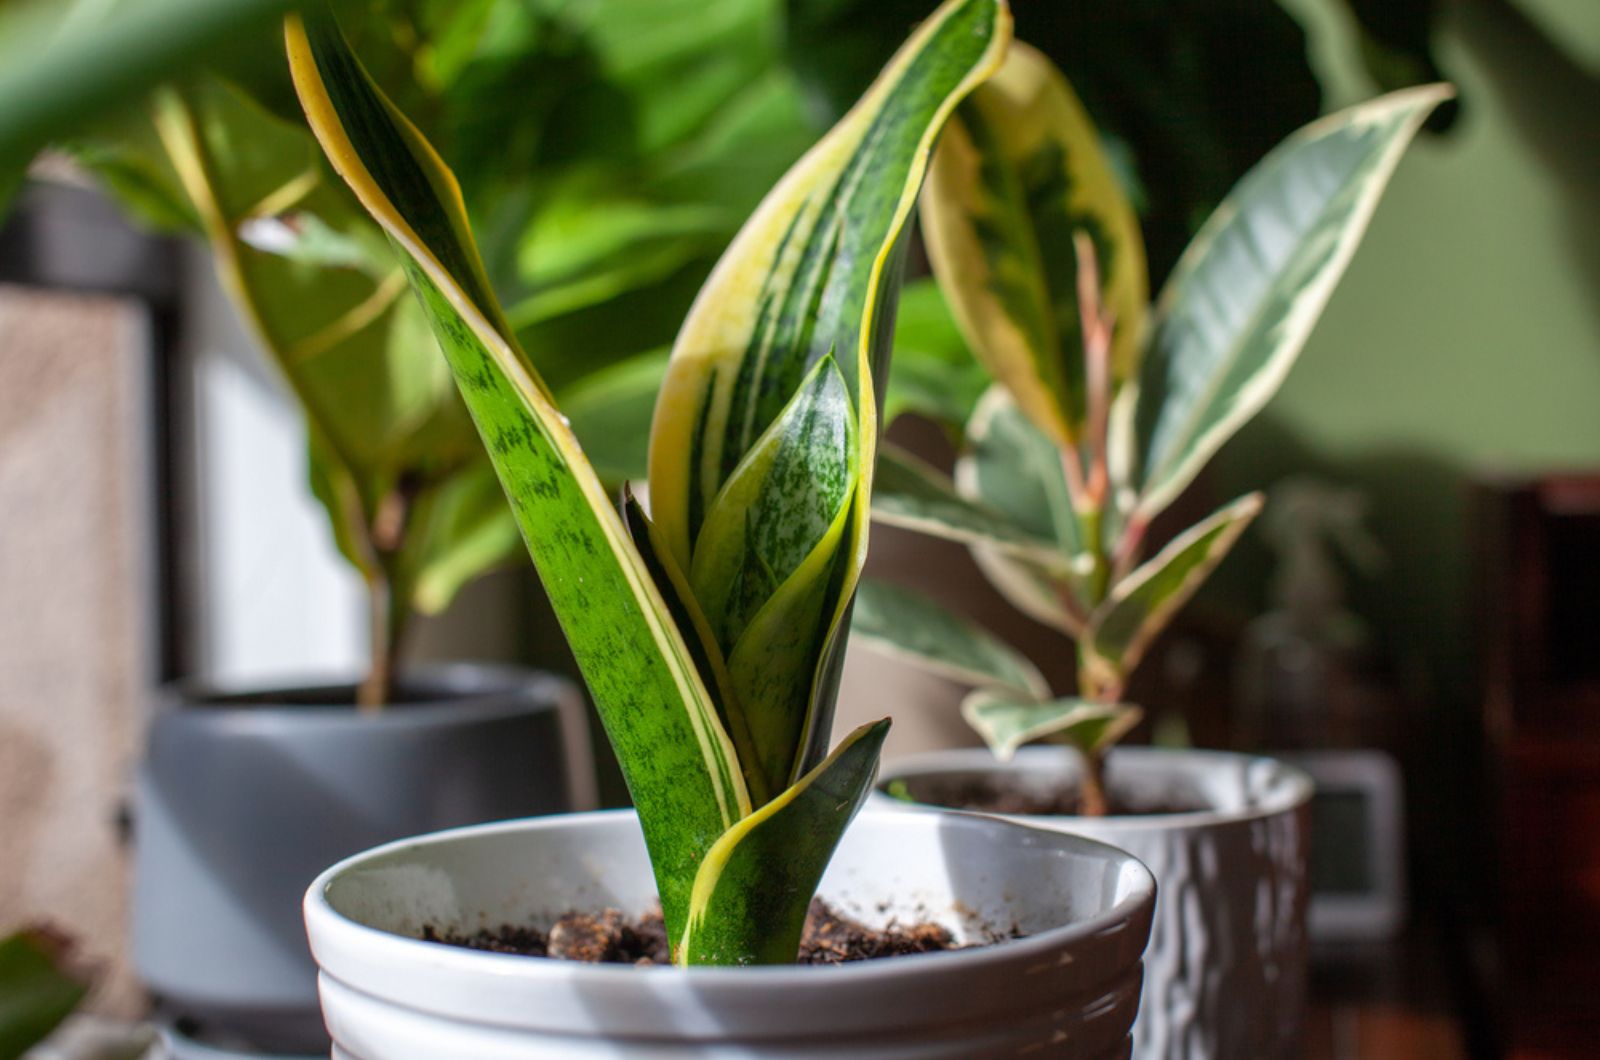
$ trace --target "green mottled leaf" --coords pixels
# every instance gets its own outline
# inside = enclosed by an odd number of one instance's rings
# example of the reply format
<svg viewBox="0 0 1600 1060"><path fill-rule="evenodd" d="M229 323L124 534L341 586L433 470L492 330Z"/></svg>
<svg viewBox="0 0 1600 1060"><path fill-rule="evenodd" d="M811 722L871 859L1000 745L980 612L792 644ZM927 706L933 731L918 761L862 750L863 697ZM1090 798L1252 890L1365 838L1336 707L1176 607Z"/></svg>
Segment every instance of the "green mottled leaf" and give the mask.
<svg viewBox="0 0 1600 1060"><path fill-rule="evenodd" d="M1105 302L1115 321L1110 353L1113 384L1130 377L1136 363L1148 293L1144 252L1137 219L1101 149L1099 134L1064 78L1043 54L1021 43L1012 46L1004 66L960 107L937 150L921 206L931 262L973 351L1034 423L1061 447L1071 446L1082 436L1086 410L1084 345L1078 300L1078 262L1073 236L1086 233L1096 252Z"/></svg>
<svg viewBox="0 0 1600 1060"><path fill-rule="evenodd" d="M675 950L679 964L733 964L792 963L796 958L809 904L837 844L871 788L889 723L887 719L854 730L827 758L776 799L729 830L710 851L696 879L687 930Z"/></svg>
<svg viewBox="0 0 1600 1060"><path fill-rule="evenodd" d="M1271 398L1285 378L1349 262L1402 153L1429 113L1452 92L1443 85L1396 92L1312 123L1270 153L1246 175L1183 254L1158 303L1151 344L1140 375L1136 422L1140 461L1136 515L1146 520L1167 506L1220 447Z"/></svg>
<svg viewBox="0 0 1600 1060"><path fill-rule="evenodd" d="M689 580L721 644L730 652L760 608L828 535L836 534L855 487L859 464L854 410L834 358L821 360L780 416L746 456L713 501L694 547Z"/></svg>
<svg viewBox="0 0 1600 1060"><path fill-rule="evenodd" d="M1008 760L1020 746L1033 741L1048 738L1074 747L1086 754L1093 754L1112 746L1140 722L1142 710L1131 705L1098 703L1075 698L1065 698L1046 703L1010 699L1002 691L978 690L969 695L962 704L962 714L999 759Z"/></svg>
<svg viewBox="0 0 1600 1060"><path fill-rule="evenodd" d="M879 522L963 543L980 545L1048 568L1065 562L1058 545L1021 527L1004 514L959 494L952 480L910 452L892 444L885 444L880 451L872 505L873 518Z"/></svg>
<svg viewBox="0 0 1600 1060"><path fill-rule="evenodd" d="M1262 507L1262 494L1252 493L1232 502L1182 534L1113 587L1107 599L1091 616L1087 635L1079 641L1082 672L1091 684L1119 691L1151 642L1223 559Z"/></svg>
<svg viewBox="0 0 1600 1060"><path fill-rule="evenodd" d="M481 434L618 757L640 815L669 931L682 932L693 876L716 838L751 809L734 751L672 613L570 430L512 338L487 283L452 176L417 132L378 92L328 18L286 26L291 68L309 120L330 160L395 243Z"/></svg>
<svg viewBox="0 0 1600 1060"><path fill-rule="evenodd" d="M892 584L868 578L859 587L851 626L853 637L881 652L909 659L928 670L969 685L1003 689L1008 695L1047 699L1051 693L1047 682L1033 662L986 630L922 594Z"/></svg>
<svg viewBox="0 0 1600 1060"><path fill-rule="evenodd" d="M695 546L689 581L721 648L727 652L738 712L751 735L766 789L779 792L789 784L795 770L830 589L859 476L855 415L836 363L829 357L820 362L786 409L731 476L713 504Z"/></svg>
<svg viewBox="0 0 1600 1060"><path fill-rule="evenodd" d="M718 494L821 360L833 352L855 417L861 486L869 484L877 448L877 397L891 345L894 307L903 264L905 230L934 140L954 105L998 65L1009 35L1009 16L1001 0L947 0L900 50L859 103L788 173L747 222L708 280L678 337L653 424L650 457L651 503L659 528L682 566L694 570L702 565L694 555ZM820 760L827 745L848 611L865 552L868 523L864 488L853 496L839 564L829 567L822 633L811 645L814 671L791 780ZM783 602L804 622L812 601L798 592ZM769 577L758 567L746 566L746 585Z"/></svg>

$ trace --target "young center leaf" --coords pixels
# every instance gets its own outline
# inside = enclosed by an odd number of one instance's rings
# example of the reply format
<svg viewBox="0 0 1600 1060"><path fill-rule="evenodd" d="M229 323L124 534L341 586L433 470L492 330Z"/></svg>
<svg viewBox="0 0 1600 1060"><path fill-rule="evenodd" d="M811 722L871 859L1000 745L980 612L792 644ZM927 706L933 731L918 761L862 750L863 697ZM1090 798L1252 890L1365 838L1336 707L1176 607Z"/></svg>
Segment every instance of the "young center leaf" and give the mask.
<svg viewBox="0 0 1600 1060"><path fill-rule="evenodd" d="M1009 38L1009 14L1002 0L948 0L918 28L856 105L778 184L746 223L707 281L678 337L651 428L650 473L652 514L665 541L684 570L704 569L698 550L726 539L727 527L712 525L719 495L821 361L832 355L852 414L859 463L850 484L846 519L834 554L804 571L825 581L818 628L808 646L811 674L799 719L780 716L794 708L787 690L770 700L771 687L750 690L762 698L740 703L754 729L801 733L781 788L811 769L825 754L849 605L865 554L870 490L877 448L877 394L887 363L907 225L938 132L957 102L997 67Z"/></svg>
<svg viewBox="0 0 1600 1060"><path fill-rule="evenodd" d="M416 130L383 96L363 70L329 17L290 18L285 27L291 72L311 126L336 169L394 242L488 449L550 599L581 668L637 806L670 932L682 932L695 872L713 843L752 808L733 748L672 614L577 441L513 338L486 279L453 176Z"/></svg>
<svg viewBox="0 0 1600 1060"><path fill-rule="evenodd" d="M1184 252L1161 296L1140 375L1135 418L1140 461L1136 518L1147 520L1166 507L1228 438L1261 409L1281 385L1353 255L1405 147L1435 107L1453 94L1448 86L1436 85L1396 92L1319 120L1293 135L1248 172Z"/></svg>
<svg viewBox="0 0 1600 1060"><path fill-rule="evenodd" d="M1111 353L1112 376L1117 383L1129 377L1136 364L1148 292L1144 251L1136 217L1102 151L1098 133L1063 76L1042 53L1017 42L1000 70L959 108L936 152L921 210L930 256L957 319L977 356L1012 394L1022 411L1061 448L1073 445L1081 435L1086 411L1083 338L1077 298L1078 264L1073 235L1088 234L1099 262L1106 304L1115 320Z"/></svg>

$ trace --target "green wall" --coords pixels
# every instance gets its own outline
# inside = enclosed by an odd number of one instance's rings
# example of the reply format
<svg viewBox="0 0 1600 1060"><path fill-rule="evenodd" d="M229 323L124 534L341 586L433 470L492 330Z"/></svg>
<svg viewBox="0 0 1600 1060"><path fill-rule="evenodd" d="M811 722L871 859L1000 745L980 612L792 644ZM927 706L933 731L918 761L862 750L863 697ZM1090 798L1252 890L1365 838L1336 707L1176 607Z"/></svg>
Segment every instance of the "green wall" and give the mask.
<svg viewBox="0 0 1600 1060"><path fill-rule="evenodd" d="M1219 496L1228 496L1302 469L1366 488L1374 501L1372 524L1391 555L1380 584L1360 589L1356 603L1386 634L1404 670L1449 699L1468 696L1478 675L1472 638L1475 577L1468 477L1494 471L1513 473L1600 465L1600 173L1546 165L1513 118L1504 83L1490 76L1486 55L1453 26L1440 37L1440 61L1462 90L1466 108L1451 135L1425 138L1406 158L1357 257L1287 384L1266 413L1225 450L1211 481ZM1312 33L1314 59L1334 87L1329 104L1336 107L1373 94L1357 71L1350 28L1321 0L1285 0ZM1522 0L1525 10L1589 71L1600 71L1600 0ZM1258 539L1218 582L1221 592L1259 594L1265 556ZM1572 113L1573 136L1600 137L1600 112ZM1553 86L1546 114L1581 110L1563 86Z"/></svg>

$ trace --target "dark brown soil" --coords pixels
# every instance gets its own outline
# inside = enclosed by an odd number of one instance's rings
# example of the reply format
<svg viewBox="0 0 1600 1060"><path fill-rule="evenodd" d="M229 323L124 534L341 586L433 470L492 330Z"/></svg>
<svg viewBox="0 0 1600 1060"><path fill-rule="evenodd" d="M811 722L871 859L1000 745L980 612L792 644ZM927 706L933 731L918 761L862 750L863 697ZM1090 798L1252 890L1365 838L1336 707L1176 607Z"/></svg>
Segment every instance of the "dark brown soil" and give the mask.
<svg viewBox="0 0 1600 1060"><path fill-rule="evenodd" d="M595 963L650 965L670 963L667 938L659 910L633 919L613 908L596 915L571 911L558 919L547 932L532 926L503 925L495 930L481 930L471 936L438 932L431 926L423 928L423 939L476 950ZM904 926L893 923L882 929L871 928L832 909L827 903L819 899L812 901L797 963L810 965L831 964L961 948L944 926L926 922Z"/></svg>
<svg viewBox="0 0 1600 1060"><path fill-rule="evenodd" d="M945 808L1000 814L1024 815L1077 816L1081 810L1078 790L1064 784L1041 785L1008 775L978 776L913 778L894 782L888 793L912 801ZM1151 797L1118 790L1113 783L1107 797L1109 815L1139 816L1197 812L1207 808L1198 797L1186 800L1170 795Z"/></svg>

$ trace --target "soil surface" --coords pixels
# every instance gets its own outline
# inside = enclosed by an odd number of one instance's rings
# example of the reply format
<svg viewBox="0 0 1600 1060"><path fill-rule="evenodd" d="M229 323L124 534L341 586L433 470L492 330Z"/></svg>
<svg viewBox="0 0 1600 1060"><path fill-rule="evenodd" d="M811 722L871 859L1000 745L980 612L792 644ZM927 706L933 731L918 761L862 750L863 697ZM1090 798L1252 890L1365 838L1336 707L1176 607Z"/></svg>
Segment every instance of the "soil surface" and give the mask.
<svg viewBox="0 0 1600 1060"><path fill-rule="evenodd" d="M1080 796L1076 788L1066 784L1043 784L1008 775L910 778L893 782L887 789L890 795L933 806L995 814L1061 816L1078 816L1080 811ZM1140 816L1199 812L1209 808L1198 798L1181 799L1169 792L1142 796L1138 793L1120 790L1112 783L1107 795L1109 816Z"/></svg>
<svg viewBox="0 0 1600 1060"><path fill-rule="evenodd" d="M483 929L471 935L440 933L430 925L423 929L422 939L460 947L502 953L596 963L651 965L670 963L667 938L659 910L632 918L613 908L597 914L569 912L558 918L548 931L529 926L504 925L494 930ZM930 922L872 928L837 912L818 898L811 903L797 963L809 965L830 964L962 948L946 928ZM1017 931L1003 937L1017 937Z"/></svg>

